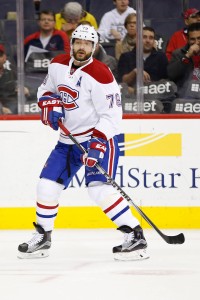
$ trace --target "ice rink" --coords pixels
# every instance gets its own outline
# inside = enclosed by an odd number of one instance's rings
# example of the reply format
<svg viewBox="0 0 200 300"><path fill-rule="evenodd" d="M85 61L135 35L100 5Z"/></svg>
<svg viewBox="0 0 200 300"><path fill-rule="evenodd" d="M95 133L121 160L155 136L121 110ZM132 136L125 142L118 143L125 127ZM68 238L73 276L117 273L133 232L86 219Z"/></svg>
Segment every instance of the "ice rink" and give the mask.
<svg viewBox="0 0 200 300"><path fill-rule="evenodd" d="M33 231L25 230L8 231L4 230L0 231L0 300L39 300L43 299L70 300L151 300L182 300L199 299L200 295L200 230L161 230L166 234L171 235L183 232L187 241L182 245L168 245L153 229L145 230L145 235L149 244L148 251L150 255L150 259L142 261L128 262L113 261L112 247L121 243L123 235L114 229L72 230L57 230L53 231L53 242L49 258L22 260L17 258L17 247L19 243L29 240L32 236Z"/></svg>

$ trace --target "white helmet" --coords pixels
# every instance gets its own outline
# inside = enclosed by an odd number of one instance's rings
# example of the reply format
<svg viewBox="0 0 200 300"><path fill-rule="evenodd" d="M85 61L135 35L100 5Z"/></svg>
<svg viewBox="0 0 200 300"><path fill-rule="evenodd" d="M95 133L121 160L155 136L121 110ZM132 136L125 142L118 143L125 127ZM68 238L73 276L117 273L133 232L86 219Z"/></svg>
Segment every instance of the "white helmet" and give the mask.
<svg viewBox="0 0 200 300"><path fill-rule="evenodd" d="M93 48L92 53L90 58L91 58L95 50L97 44L99 40L99 38L97 32L93 26L88 25L84 25L80 24L73 32L71 38L71 56L73 51L72 52L73 43L74 39L78 39L85 40L93 42Z"/></svg>
<svg viewBox="0 0 200 300"><path fill-rule="evenodd" d="M80 24L73 32L72 35L72 39L79 39L91 41L96 45L98 42L98 35L96 31L93 26L88 25L84 25Z"/></svg>

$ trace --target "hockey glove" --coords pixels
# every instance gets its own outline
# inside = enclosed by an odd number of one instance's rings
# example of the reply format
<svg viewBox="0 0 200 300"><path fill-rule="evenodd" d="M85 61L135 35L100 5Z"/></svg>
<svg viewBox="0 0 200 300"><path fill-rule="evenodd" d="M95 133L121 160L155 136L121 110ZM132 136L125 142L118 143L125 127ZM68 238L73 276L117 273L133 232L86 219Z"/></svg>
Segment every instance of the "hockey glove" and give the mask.
<svg viewBox="0 0 200 300"><path fill-rule="evenodd" d="M97 138L93 137L88 143L88 153L81 156L83 157L81 158L84 164L89 167L94 167L96 164L97 163L101 164L103 160L105 152L106 152L106 140L105 140L101 138Z"/></svg>
<svg viewBox="0 0 200 300"><path fill-rule="evenodd" d="M43 124L48 125L54 129L54 130L58 130L59 126L58 127L58 122L60 118L64 118L64 111L63 104L59 95L53 94L49 95L43 96L39 99L38 105L41 109L41 120Z"/></svg>

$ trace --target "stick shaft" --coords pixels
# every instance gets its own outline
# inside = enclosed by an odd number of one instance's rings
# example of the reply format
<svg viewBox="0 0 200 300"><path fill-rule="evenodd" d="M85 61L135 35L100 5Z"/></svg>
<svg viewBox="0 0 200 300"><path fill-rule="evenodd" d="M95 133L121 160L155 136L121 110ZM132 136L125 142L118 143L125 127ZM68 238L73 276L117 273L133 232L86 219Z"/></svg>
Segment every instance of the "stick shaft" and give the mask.
<svg viewBox="0 0 200 300"><path fill-rule="evenodd" d="M107 181L129 202L132 204L132 205L137 211L146 221L150 226L156 230L156 231L167 243L172 244L180 244L184 242L184 236L182 233L176 236L168 236L162 233L157 227L147 216L133 201L124 191L108 173L97 163L95 166L100 172L102 174L106 177ZM86 149L80 144L77 140L67 129L62 123L63 122L59 121L59 126L63 131L77 146L83 153L87 153Z"/></svg>

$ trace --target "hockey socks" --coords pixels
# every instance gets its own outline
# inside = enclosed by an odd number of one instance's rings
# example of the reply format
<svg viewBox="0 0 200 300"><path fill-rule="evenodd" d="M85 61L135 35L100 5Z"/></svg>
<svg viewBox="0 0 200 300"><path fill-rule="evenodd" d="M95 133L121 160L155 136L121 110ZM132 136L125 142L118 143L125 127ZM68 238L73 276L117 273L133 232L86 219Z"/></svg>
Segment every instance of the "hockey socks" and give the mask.
<svg viewBox="0 0 200 300"><path fill-rule="evenodd" d="M91 186L90 185L88 189L90 197L95 201L98 206L100 206L109 219L114 222L117 226L118 227L125 225L126 225L132 228L136 227L139 223L137 219L132 215L130 208L127 201L119 194L114 192L112 186L104 184L100 184L102 185Z"/></svg>
<svg viewBox="0 0 200 300"><path fill-rule="evenodd" d="M45 231L49 231L53 230L54 226L54 222L58 212L58 206L59 208L58 200L60 196L61 191L63 190L64 186L53 181L43 178L41 178L38 184L37 189L37 200L38 198L36 205L36 220L37 224L41 225Z"/></svg>
<svg viewBox="0 0 200 300"><path fill-rule="evenodd" d="M52 230L54 227L54 222L57 215L59 205L58 204L54 206L41 204L42 203L37 202L36 205L36 216L37 224L40 224L44 229L46 231Z"/></svg>

